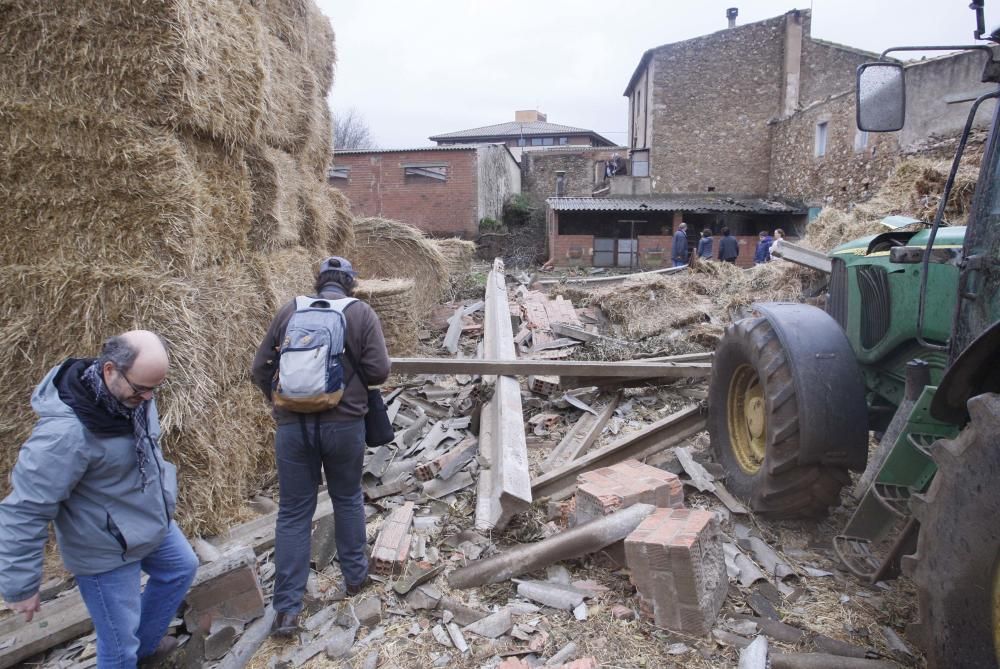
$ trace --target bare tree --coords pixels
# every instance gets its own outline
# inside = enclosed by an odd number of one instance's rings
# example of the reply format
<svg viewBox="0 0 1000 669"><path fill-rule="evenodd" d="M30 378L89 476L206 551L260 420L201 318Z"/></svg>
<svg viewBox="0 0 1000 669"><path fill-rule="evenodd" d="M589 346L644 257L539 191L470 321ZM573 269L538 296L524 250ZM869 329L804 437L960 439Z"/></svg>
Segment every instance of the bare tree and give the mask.
<svg viewBox="0 0 1000 669"><path fill-rule="evenodd" d="M334 111L333 118L333 130L334 150L359 149L368 149L377 148L368 125L361 113L353 106L338 114Z"/></svg>

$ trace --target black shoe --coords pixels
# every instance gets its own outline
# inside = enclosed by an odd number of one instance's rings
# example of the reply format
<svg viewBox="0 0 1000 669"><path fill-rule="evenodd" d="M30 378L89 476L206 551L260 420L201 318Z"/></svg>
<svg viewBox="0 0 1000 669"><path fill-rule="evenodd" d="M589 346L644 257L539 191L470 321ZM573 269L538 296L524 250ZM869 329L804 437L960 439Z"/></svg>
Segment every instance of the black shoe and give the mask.
<svg viewBox="0 0 1000 669"><path fill-rule="evenodd" d="M277 612L271 630L271 636L280 637L291 637L298 633L300 629L298 622L298 614Z"/></svg>
<svg viewBox="0 0 1000 669"><path fill-rule="evenodd" d="M371 583L371 579L367 576L360 584L354 585L346 584L345 587L347 596L354 596L360 593Z"/></svg>

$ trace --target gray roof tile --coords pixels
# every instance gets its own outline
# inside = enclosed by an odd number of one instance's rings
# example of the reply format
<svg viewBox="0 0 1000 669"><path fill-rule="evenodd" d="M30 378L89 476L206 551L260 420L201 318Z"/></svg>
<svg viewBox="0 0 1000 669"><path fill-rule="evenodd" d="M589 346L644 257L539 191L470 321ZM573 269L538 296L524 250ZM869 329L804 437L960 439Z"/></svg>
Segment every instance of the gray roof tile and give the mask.
<svg viewBox="0 0 1000 669"><path fill-rule="evenodd" d="M553 211L621 211L625 212L648 211L686 211L764 213L776 213L790 214L803 212L802 207L780 201L758 198L720 196L690 195L679 194L658 196L617 198L551 197L546 200Z"/></svg>

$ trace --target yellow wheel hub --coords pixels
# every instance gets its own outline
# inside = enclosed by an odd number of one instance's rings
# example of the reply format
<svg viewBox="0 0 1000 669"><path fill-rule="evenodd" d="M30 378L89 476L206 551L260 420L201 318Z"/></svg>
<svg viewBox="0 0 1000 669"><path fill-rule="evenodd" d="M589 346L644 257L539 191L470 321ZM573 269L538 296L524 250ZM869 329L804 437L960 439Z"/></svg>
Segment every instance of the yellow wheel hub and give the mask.
<svg viewBox="0 0 1000 669"><path fill-rule="evenodd" d="M727 401L727 416L732 451L740 467L748 474L756 474L760 469L766 455L766 402L759 378L755 370L748 365L740 365L731 377Z"/></svg>

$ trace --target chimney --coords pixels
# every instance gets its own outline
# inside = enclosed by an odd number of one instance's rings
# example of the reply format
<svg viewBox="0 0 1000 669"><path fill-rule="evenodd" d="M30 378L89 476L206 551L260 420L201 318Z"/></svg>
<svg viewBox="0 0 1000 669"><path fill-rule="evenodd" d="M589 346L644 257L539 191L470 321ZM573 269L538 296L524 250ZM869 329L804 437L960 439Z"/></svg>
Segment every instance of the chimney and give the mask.
<svg viewBox="0 0 1000 669"><path fill-rule="evenodd" d="M736 25L736 19L738 15L738 7L731 7L726 10L726 16L728 20L728 28L734 28Z"/></svg>
<svg viewBox="0 0 1000 669"><path fill-rule="evenodd" d="M785 30L784 61L782 70L783 80L782 115L789 116L797 110L799 101L801 74L801 58L804 33L804 18L802 13L797 10L792 10L785 15Z"/></svg>
<svg viewBox="0 0 1000 669"><path fill-rule="evenodd" d="M556 171L556 197L563 197L565 194L565 171Z"/></svg>
<svg viewBox="0 0 1000 669"><path fill-rule="evenodd" d="M536 110L519 110L515 112L515 122L521 123L544 122L547 120L546 115Z"/></svg>

